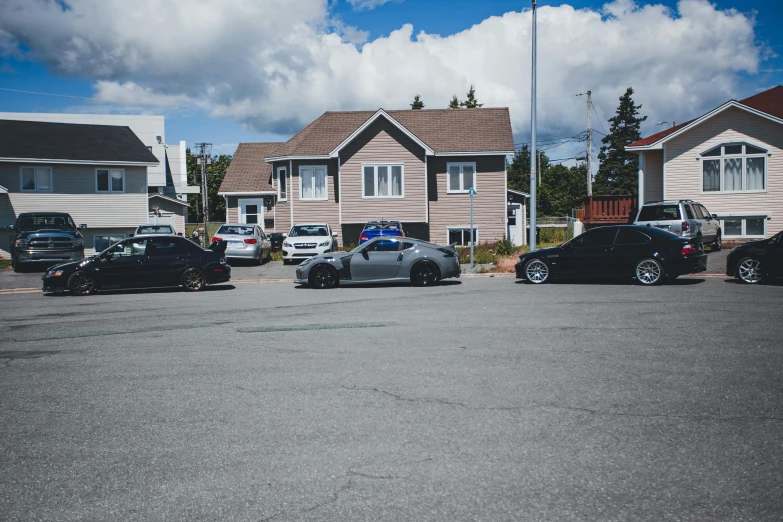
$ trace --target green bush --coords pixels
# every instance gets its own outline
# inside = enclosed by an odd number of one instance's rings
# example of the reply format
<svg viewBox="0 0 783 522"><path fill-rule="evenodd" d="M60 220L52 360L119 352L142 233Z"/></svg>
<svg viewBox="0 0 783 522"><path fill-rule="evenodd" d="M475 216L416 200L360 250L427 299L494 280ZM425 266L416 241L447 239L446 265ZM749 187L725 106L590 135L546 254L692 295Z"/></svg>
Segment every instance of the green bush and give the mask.
<svg viewBox="0 0 783 522"><path fill-rule="evenodd" d="M519 249L504 236L504 238L496 244L495 251L498 256L511 256Z"/></svg>
<svg viewBox="0 0 783 522"><path fill-rule="evenodd" d="M564 228L556 227L542 227L539 232L538 239L538 243L561 244L573 237L573 231L571 227Z"/></svg>
<svg viewBox="0 0 783 522"><path fill-rule="evenodd" d="M496 263L497 255L495 251L496 243L479 243L474 248L474 264L485 264ZM457 247L459 258L461 264L470 264L470 247Z"/></svg>

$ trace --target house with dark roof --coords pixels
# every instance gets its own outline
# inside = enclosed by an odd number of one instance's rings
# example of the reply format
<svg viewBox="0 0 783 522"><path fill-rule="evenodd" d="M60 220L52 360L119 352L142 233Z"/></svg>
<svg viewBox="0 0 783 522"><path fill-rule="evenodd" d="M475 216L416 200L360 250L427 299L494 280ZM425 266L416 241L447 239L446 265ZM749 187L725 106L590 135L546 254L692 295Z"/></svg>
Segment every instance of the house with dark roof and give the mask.
<svg viewBox="0 0 783 522"><path fill-rule="evenodd" d="M79 224L86 224L85 237L85 251L89 253L107 246L113 239L125 237L139 225L148 222L150 203L148 194L147 167L158 165L158 160L128 127L11 120L0 120L0 187L0 225L13 224L21 212L66 212ZM0 234L0 254L8 256L10 234Z"/></svg>
<svg viewBox="0 0 783 522"><path fill-rule="evenodd" d="M505 157L515 152L508 108L483 108L478 109L327 112L284 143L246 143L239 146L218 193L226 197L227 217L230 222L260 223L267 232L287 232L294 223L326 222L330 225L342 243L357 243L362 226L369 220L399 220L410 235L435 242L468 244L470 235L470 190L474 188L474 227L477 242L501 240L506 232L507 202Z"/></svg>
<svg viewBox="0 0 783 522"><path fill-rule="evenodd" d="M720 220L724 240L769 237L783 229L783 86L778 86L740 101L731 100L701 116L629 144L625 149L639 155L639 202L692 199L702 204Z"/></svg>

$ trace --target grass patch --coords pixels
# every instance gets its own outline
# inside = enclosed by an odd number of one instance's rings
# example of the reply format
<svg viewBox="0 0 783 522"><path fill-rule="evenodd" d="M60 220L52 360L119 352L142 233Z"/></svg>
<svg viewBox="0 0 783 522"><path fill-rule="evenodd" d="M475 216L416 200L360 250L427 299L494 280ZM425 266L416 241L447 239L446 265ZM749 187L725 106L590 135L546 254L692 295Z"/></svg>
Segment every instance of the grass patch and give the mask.
<svg viewBox="0 0 783 522"><path fill-rule="evenodd" d="M6 259L0 259L0 269L7 269L11 267L11 261Z"/></svg>
<svg viewBox="0 0 783 522"><path fill-rule="evenodd" d="M219 228L224 223L218 222L208 222L207 227L208 237L210 238L214 236ZM189 223L185 225L186 237L192 237L193 231L199 228L203 228L203 223Z"/></svg>
<svg viewBox="0 0 783 522"><path fill-rule="evenodd" d="M283 261L282 252L283 251L273 251L271 254L271 258L270 256L271 261L276 261L280 262Z"/></svg>

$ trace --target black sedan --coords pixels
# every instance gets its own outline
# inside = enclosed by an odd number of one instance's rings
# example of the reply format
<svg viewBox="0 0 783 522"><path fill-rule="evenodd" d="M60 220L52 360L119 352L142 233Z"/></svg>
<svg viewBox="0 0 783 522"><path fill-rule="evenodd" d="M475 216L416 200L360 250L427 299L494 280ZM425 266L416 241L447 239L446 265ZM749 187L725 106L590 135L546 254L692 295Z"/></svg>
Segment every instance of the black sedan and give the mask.
<svg viewBox="0 0 783 522"><path fill-rule="evenodd" d="M146 235L126 239L87 259L57 265L49 269L42 278L44 293L60 293L68 291L76 295L84 295L107 289L181 286L188 291L199 291L209 284L226 282L230 280L231 267L226 264L224 253L227 242L214 243L209 251L180 236Z"/></svg>
<svg viewBox="0 0 783 522"><path fill-rule="evenodd" d="M560 246L542 249L520 256L516 269L517 278L526 280L531 283L539 284L561 277L619 277L634 278L642 285L654 285L684 274L706 271L707 257L699 240L695 239L684 239L666 231L651 227L622 225L600 227L586 232Z"/></svg>
<svg viewBox="0 0 783 522"><path fill-rule="evenodd" d="M767 278L783 277L783 231L768 239L745 243L732 249L728 255L726 271L727 275L735 277L744 283L756 284Z"/></svg>

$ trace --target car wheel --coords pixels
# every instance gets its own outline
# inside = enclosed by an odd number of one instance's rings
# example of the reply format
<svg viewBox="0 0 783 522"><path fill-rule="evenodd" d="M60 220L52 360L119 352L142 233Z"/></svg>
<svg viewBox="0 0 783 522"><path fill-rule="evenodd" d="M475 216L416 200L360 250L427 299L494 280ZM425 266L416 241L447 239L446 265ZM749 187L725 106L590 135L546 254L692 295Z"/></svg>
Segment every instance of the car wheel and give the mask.
<svg viewBox="0 0 783 522"><path fill-rule="evenodd" d="M638 282L644 285L650 286L659 284L663 281L665 276L663 267L661 263L655 259L647 258L638 262L635 269L635 275Z"/></svg>
<svg viewBox="0 0 783 522"><path fill-rule="evenodd" d="M764 276L761 264L758 260L749 257L741 260L737 265L736 274L741 281L748 284L757 284L763 280Z"/></svg>
<svg viewBox="0 0 783 522"><path fill-rule="evenodd" d="M722 248L722 236L721 232L718 232L718 233L715 240L712 244L711 247L711 251L713 252L720 251Z"/></svg>
<svg viewBox="0 0 783 522"><path fill-rule="evenodd" d="M194 268L187 268L183 274L182 279L182 286L187 291L198 291L202 289L206 286L206 282L204 274L200 269Z"/></svg>
<svg viewBox="0 0 783 522"><path fill-rule="evenodd" d="M437 272L437 268L428 262L421 262L413 268L411 275L411 281L414 286L431 286L437 283L439 278Z"/></svg>
<svg viewBox="0 0 783 522"><path fill-rule="evenodd" d="M258 258L254 258L253 260L253 264L256 266L260 266L262 264L263 260L263 252Z"/></svg>
<svg viewBox="0 0 783 522"><path fill-rule="evenodd" d="M546 283L549 279L550 273L550 269L548 265L545 261L538 259L532 259L525 266L525 273L527 281L534 284L541 284Z"/></svg>
<svg viewBox="0 0 783 522"><path fill-rule="evenodd" d="M317 289L327 289L336 286L338 282L338 275L335 269L328 265L324 264L320 264L312 268L308 277L309 287Z"/></svg>
<svg viewBox="0 0 783 522"><path fill-rule="evenodd" d="M93 293L95 290L95 280L88 272L78 271L71 275L68 281L67 286L70 291L73 295L87 295Z"/></svg>
<svg viewBox="0 0 783 522"><path fill-rule="evenodd" d="M283 259L283 263L284 265L288 265L290 264L290 260L288 259Z"/></svg>

